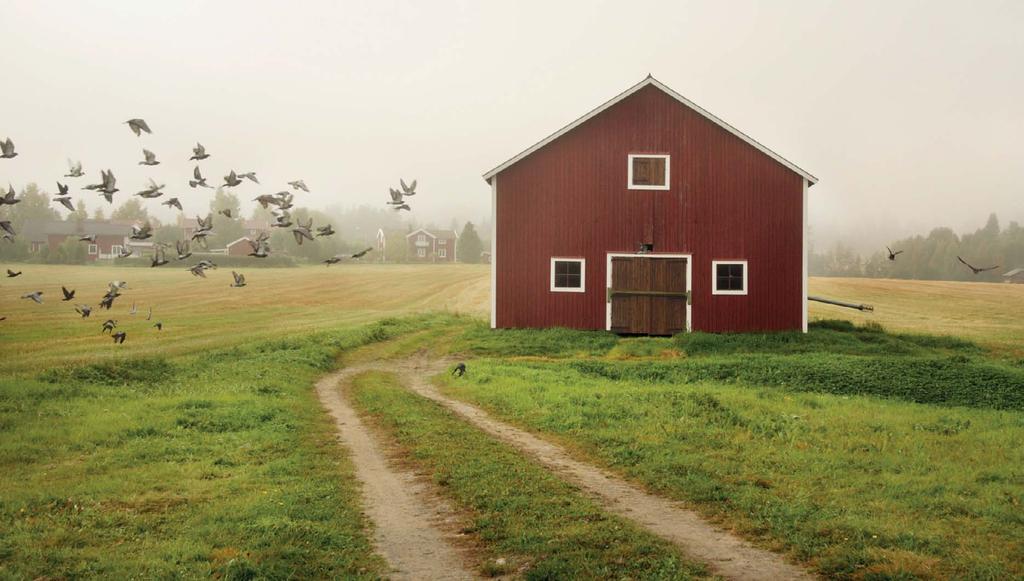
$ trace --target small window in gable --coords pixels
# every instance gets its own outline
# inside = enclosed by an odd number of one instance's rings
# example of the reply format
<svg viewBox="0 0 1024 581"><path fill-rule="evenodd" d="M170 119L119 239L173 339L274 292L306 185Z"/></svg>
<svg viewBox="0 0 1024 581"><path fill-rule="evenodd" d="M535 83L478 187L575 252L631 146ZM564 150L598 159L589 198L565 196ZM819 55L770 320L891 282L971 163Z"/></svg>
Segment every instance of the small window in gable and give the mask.
<svg viewBox="0 0 1024 581"><path fill-rule="evenodd" d="M722 295L746 295L748 283L747 278L747 261L713 261L712 266L713 285L712 290L713 294Z"/></svg>
<svg viewBox="0 0 1024 581"><path fill-rule="evenodd" d="M628 188L635 190L668 190L670 173L670 155L641 155L628 155Z"/></svg>
<svg viewBox="0 0 1024 581"><path fill-rule="evenodd" d="M553 292L585 292L585 259L567 258L551 258L551 267L550 290Z"/></svg>

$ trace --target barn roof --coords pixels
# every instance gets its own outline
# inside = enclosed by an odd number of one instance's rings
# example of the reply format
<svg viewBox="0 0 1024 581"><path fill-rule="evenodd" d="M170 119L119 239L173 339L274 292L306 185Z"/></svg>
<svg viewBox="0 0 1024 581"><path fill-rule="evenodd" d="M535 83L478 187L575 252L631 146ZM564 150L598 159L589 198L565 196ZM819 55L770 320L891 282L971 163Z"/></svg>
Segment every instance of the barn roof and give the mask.
<svg viewBox="0 0 1024 581"><path fill-rule="evenodd" d="M510 159L484 174L483 178L488 182L497 174L538 150L619 102L649 85L657 88L724 129L801 176L808 180L810 186L818 182L817 178L706 110L679 94L650 75L645 79L608 101L587 113L581 117Z"/></svg>
<svg viewBox="0 0 1024 581"><path fill-rule="evenodd" d="M1020 274L1024 274L1024 268L1017 268L1007 272L1002 275L1004 277L1012 277L1016 276Z"/></svg>
<svg viewBox="0 0 1024 581"><path fill-rule="evenodd" d="M66 236L94 234L99 235L128 236L132 231L130 223L120 223L112 221L88 219L79 221L73 220L68 221L39 219L29 219L24 222L22 235L32 242L45 241L48 235L61 235Z"/></svg>
<svg viewBox="0 0 1024 581"><path fill-rule="evenodd" d="M408 238L418 233L423 233L432 237L446 239L460 237L456 231L448 229L430 231L424 228L420 228L409 233L405 236Z"/></svg>

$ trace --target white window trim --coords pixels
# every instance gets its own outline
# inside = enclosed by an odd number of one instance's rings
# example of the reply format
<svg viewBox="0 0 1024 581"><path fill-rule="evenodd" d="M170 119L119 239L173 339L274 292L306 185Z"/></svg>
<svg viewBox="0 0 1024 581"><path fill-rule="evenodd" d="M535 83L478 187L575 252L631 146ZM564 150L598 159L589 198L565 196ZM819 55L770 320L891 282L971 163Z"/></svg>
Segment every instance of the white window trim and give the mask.
<svg viewBox="0 0 1024 581"><path fill-rule="evenodd" d="M419 247L421 248L417 248L417 257L422 258L426 257L426 249L423 247Z"/></svg>
<svg viewBox="0 0 1024 581"><path fill-rule="evenodd" d="M747 295L749 290L749 273L748 262L745 260L718 260L712 262L711 274L712 278L712 295ZM717 267L720 265L734 265L739 264L743 266L743 291L729 290L719 290L717 287Z"/></svg>
<svg viewBox="0 0 1024 581"><path fill-rule="evenodd" d="M88 247L88 255L98 255L99 251L99 248L97 244L89 244Z"/></svg>
<svg viewBox="0 0 1024 581"><path fill-rule="evenodd" d="M438 251L438 257L441 258L446 258L447 256L446 252L446 248L440 248Z"/></svg>
<svg viewBox="0 0 1024 581"><path fill-rule="evenodd" d="M670 189L670 155L666 154L629 154L627 164L627 188L630 190L653 190L666 191ZM661 186L649 185L633 185L633 162L634 158L661 158L665 160L665 185Z"/></svg>
<svg viewBox="0 0 1024 581"><path fill-rule="evenodd" d="M550 292L567 292L582 293L586 292L586 261L584 258L562 257L552 257L550 264ZM555 266L556 262L575 262L580 264L580 287L576 288L560 287L555 287Z"/></svg>

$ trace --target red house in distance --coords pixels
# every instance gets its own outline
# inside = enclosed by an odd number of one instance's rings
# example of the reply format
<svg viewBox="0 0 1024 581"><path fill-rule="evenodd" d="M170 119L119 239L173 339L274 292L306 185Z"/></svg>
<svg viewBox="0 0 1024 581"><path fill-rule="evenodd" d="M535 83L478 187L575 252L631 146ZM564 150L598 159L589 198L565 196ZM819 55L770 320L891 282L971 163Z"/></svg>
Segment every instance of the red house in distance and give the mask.
<svg viewBox="0 0 1024 581"><path fill-rule="evenodd" d="M495 328L548 327L606 330L624 334L668 335L684 331L733 332L807 330L807 191L818 179L649 76L644 80L482 176L492 186L492 257L491 326Z"/></svg>

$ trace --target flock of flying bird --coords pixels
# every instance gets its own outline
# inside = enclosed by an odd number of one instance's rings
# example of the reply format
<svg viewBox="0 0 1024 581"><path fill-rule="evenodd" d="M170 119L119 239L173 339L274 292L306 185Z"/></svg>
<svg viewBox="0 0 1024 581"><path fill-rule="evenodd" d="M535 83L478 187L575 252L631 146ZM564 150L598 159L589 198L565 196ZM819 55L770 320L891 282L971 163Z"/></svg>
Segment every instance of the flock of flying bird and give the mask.
<svg viewBox="0 0 1024 581"><path fill-rule="evenodd" d="M265 210L273 206L274 223L270 227L290 229L298 246L321 237L333 236L336 232L330 224L314 228L312 217L304 221L297 218L293 221L289 210L293 207L294 191L310 192L303 179L287 182L290 189L254 198ZM173 249L179 262L192 256L192 242L203 249L208 249L207 238L214 233L213 214L196 218L197 226L189 239L176 241ZM110 204L118 191L116 178L111 170L101 170L100 183L84 185L83 189L96 192ZM412 209L404 199L416 195L416 179L409 184L399 179L401 190L390 188L390 200L386 203L396 211ZM248 256L264 259L270 255L269 233L264 231L249 241L251 251ZM243 179L260 185L255 171L237 172L233 169L224 178L223 187L231 188L243 185ZM114 280L100 301L99 308L110 310L128 284ZM153 244L151 267L161 267L171 262L166 255L171 245L157 242ZM158 184L150 177L145 188L134 195L146 199L156 199L164 196L165 184ZM74 212L69 185L57 181L58 194L51 200ZM153 237L153 226L148 222L134 225L129 240L144 241ZM103 323L102 331L111 335L116 344L124 343L127 335L123 330L116 333L117 320L109 319ZM146 121L136 117L125 122L137 137L153 133ZM193 276L207 278L206 271L218 268L212 261L204 259L187 269ZM215 188L206 182L198 162L188 183L191 188ZM347 259L359 260L372 251L371 246L348 256L337 255L324 261L327 267ZM0 143L0 159L12 159L18 155L10 137ZM0 230L4 240L12 243L17 235L10 221L0 219ZM0 206L20 203L11 185L5 194L0 190ZM211 157L203 145L197 143L189 160L199 162ZM70 168L64 178L80 178L85 176L81 162L69 162ZM160 164L155 153L143 147L143 159L138 165L155 166ZM244 274L232 271L233 281L230 287L239 288L247 286ZM34 291L20 297L42 305L44 291ZM89 318L93 310L91 306L75 304L75 311L83 318ZM160 204L183 211L178 197L169 197ZM63 302L75 300L75 290L62 286ZM217 212L229 219L237 218L238 210L227 208ZM79 237L79 241L96 244L96 234L86 234ZM124 245L118 256L125 259L135 253L130 247ZM7 278L19 277L23 272L7 269ZM159 320L152 326L159 331L164 327ZM137 310L134 302L128 314L135 315ZM145 320L152 320L152 307Z"/></svg>
<svg viewBox="0 0 1024 581"><path fill-rule="evenodd" d="M967 262L961 257L957 255L957 260L969 268L972 272L975 275L1000 268L999 265L988 267L979 268L972 265ZM903 253L903 250L894 251L886 245L886 247L888 254L888 260L895 261L897 256Z"/></svg>

